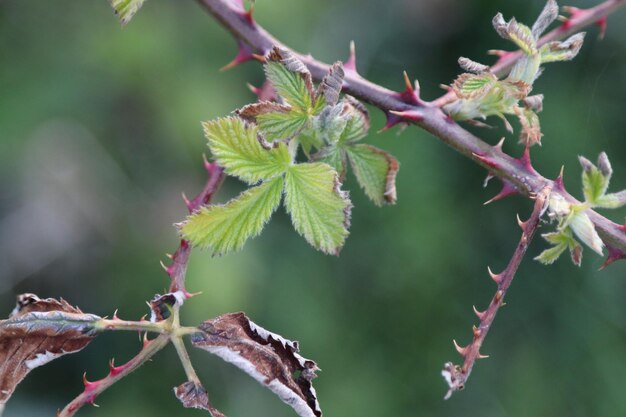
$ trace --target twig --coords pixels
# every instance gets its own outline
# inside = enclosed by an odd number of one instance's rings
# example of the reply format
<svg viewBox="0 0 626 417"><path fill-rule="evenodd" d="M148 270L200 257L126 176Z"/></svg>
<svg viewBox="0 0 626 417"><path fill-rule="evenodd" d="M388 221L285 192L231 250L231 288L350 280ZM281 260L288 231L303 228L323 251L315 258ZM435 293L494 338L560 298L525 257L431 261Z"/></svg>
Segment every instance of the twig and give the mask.
<svg viewBox="0 0 626 417"><path fill-rule="evenodd" d="M170 293L174 293L180 291L187 297L191 295L186 291L185 282L186 272L189 258L192 248L186 240L182 239L179 246L174 255L170 256L172 263L170 266L163 266L171 279ZM208 179L203 190L191 201L184 197L189 213L192 213L210 202L211 198L220 187L224 177L223 170L218 164L208 162L205 157L204 162L204 166L208 174Z"/></svg>
<svg viewBox="0 0 626 417"><path fill-rule="evenodd" d="M532 168L529 158L516 159L504 153L500 147L490 145L472 134L450 119L436 103L423 101L415 94L404 94L395 92L368 81L362 77L354 70L346 71L343 89L346 93L350 94L381 109L394 124L400 121L415 124L429 132L454 149L489 170L496 176L513 184L519 192L527 196L533 195L554 182L541 175ZM289 49L265 30L234 2L226 0L196 0L202 5L239 41L244 43L253 53L264 54L274 45ZM560 39L577 30L606 16L625 4L626 0L608 0L595 8L594 12L571 20L566 30L556 29L548 34L544 41ZM626 233L621 226L593 211L589 211L589 216L606 245L626 254ZM329 65L314 59L309 55L305 56L292 51L309 69L314 79L319 82L328 71ZM563 189L556 190L552 192L561 195L565 200L575 204L580 203ZM506 70L511 63L502 63L499 70Z"/></svg>
<svg viewBox="0 0 626 417"><path fill-rule="evenodd" d="M115 368L113 360L111 360L109 374L103 379L93 382L88 381L85 374L83 379L85 387L83 392L72 401L61 411L57 413L57 417L71 417L75 415L78 410L87 404L93 404L97 396L114 384L134 371L147 361L160 350L169 343L169 334L163 334L152 340L144 339L144 345L142 350L133 358L125 364Z"/></svg>
<svg viewBox="0 0 626 417"><path fill-rule="evenodd" d="M480 353L480 349L500 307L502 306L505 295L532 240L539 225L540 219L546 208L551 188L546 186L537 196L531 217L525 222L518 221L523 232L521 238L506 269L501 274L495 274L489 270L490 275L497 285L497 290L488 308L483 312L473 309L479 319L479 325L473 327L473 341L463 348L454 341L455 347L464 359L463 365L459 366L449 362L445 364L442 374L450 386L445 398L446 400L456 391L463 389L477 359L487 358Z"/></svg>
<svg viewBox="0 0 626 417"><path fill-rule="evenodd" d="M564 39L588 26L602 22L606 17L622 6L626 5L626 0L608 0L592 8L584 10L577 9L573 9L574 13L558 27L539 38L538 47L550 42ZM500 77L506 75L511 69L516 61L524 54L520 50L505 53L494 65L490 67L489 71ZM437 106L442 106L457 99L454 92L450 91L431 103Z"/></svg>

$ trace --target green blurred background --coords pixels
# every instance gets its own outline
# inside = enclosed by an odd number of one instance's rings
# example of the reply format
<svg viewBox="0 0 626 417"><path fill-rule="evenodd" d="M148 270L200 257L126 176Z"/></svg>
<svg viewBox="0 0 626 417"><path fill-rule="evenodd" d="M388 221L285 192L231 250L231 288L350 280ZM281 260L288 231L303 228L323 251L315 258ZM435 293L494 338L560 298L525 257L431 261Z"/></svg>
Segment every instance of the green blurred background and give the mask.
<svg viewBox="0 0 626 417"><path fill-rule="evenodd" d="M495 181L482 189L485 171L417 128L370 135L368 142L392 151L403 163L398 178L398 205L379 209L371 206L351 177L347 184L355 204L350 238L338 259L314 251L294 231L281 208L261 236L249 242L242 252L215 259L195 251L188 274L188 290L204 292L185 306L183 317L190 325L226 312L244 310L256 323L301 343L302 355L315 359L323 370L315 384L326 416L626 416L623 376L626 372L626 262L597 271L603 260L588 249L580 269L564 259L546 268L530 260L546 246L539 239L533 243L483 349L491 358L477 364L466 389L444 403L445 384L439 373L445 361L460 361L450 341L469 342L475 318L470 308L486 306L495 290L485 268L503 269L520 236L514 214L529 215L531 202L518 196L485 207L481 204L498 191ZM12 310L16 293L34 292L43 297L63 297L87 311L106 316L119 307L122 318L137 319L148 310L144 302L169 284L158 262L178 244L173 224L186 215L179 193L195 194L204 183L201 155L206 149L199 121L222 116L255 99L244 83L262 84L262 68L250 63L226 73L217 70L235 56L235 41L193 1L150 0L126 29L121 29L106 0L0 0L0 302L4 316ZM260 23L289 45L326 61L346 59L349 41L356 40L358 65L363 76L392 89L402 89L402 70L420 79L425 99L434 99L459 71L455 61L460 54L487 63L486 49L509 47L491 28L491 18L497 11L530 23L543 7L543 1L445 0L354 0L334 1L258 0L255 13ZM532 149L537 170L553 178L565 164L565 184L572 193L580 195L579 153L594 159L604 149L615 167L613 189L626 186L626 9L610 17L606 39L597 41L597 28L591 28L583 50L573 63L550 64L534 90L545 94L543 147ZM7 407L6 416L51 416L80 391L83 370L91 380L103 377L110 356L122 364L140 348L136 334L104 334L81 353L65 357L30 374ZM97 399L102 408L85 407L80 416L202 416L205 412L182 409L171 390L185 379L173 349L168 348L147 365ZM292 410L237 369L199 350L192 355L214 404L229 416L294 416ZM243 187L229 178L216 199L225 202ZM504 131L496 120L497 129L477 132L494 144ZM522 151L510 134L504 149L517 155ZM385 123L380 112L373 109L373 132ZM616 222L623 222L625 210L606 213ZM596 2L576 1L583 8Z"/></svg>

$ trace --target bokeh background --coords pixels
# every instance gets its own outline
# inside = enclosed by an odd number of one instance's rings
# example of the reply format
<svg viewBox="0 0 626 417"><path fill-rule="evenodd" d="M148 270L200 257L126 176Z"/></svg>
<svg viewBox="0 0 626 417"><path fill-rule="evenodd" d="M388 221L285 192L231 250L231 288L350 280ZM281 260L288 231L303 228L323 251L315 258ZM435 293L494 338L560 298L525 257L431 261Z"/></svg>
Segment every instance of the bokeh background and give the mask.
<svg viewBox="0 0 626 417"><path fill-rule="evenodd" d="M532 202L517 196L485 207L481 204L498 191L495 182L482 189L485 171L417 128L373 134L366 141L391 151L401 159L397 205L380 209L371 206L351 177L346 184L354 200L351 235L339 258L316 253L294 231L281 208L261 236L249 242L242 251L219 259L195 251L188 274L188 289L204 293L186 305L183 316L190 325L226 312L244 310L257 323L301 343L303 355L316 359L323 370L315 384L326 416L626 416L623 378L626 368L626 262L598 272L603 260L588 249L580 269L564 259L546 268L531 260L546 246L535 240L483 349L492 358L478 363L465 391L444 402L445 384L439 373L444 362L459 359L450 341L469 342L474 321L471 306L486 307L495 289L485 269L502 270L520 237L514 215L528 216ZM173 224L186 215L180 193L195 194L204 182L201 155L207 151L199 122L224 115L255 99L244 84L262 84L262 69L252 62L229 72L217 71L235 55L235 41L193 1L150 0L127 28L121 29L106 0L1 0L0 9L0 304L4 317L13 309L15 295L24 292L64 298L90 312L106 316L119 307L122 318L137 319L148 310L144 302L169 284L158 262L178 244ZM349 40L355 40L361 74L389 88L402 89L402 70L420 79L425 99L434 99L459 71L455 61L460 54L487 63L486 49L509 47L491 28L491 18L497 11L531 23L543 6L542 0L342 0L258 0L255 12L259 22L290 46L329 62L347 57ZM585 47L573 63L550 64L535 86L546 98L542 119L544 146L533 150L534 165L543 174L554 177L565 164L565 183L572 193L580 195L579 153L594 159L601 149L608 152L615 169L613 190L626 186L626 9L610 17L606 39L597 41L597 28L590 28ZM110 356L122 364L140 348L136 334L104 334L81 353L65 357L30 374L7 407L6 417L51 416L80 391L83 370L92 380L103 376ZM98 398L99 408L86 407L81 416L201 416L204 412L182 409L171 390L185 378L173 350L169 347L139 371ZM292 410L237 369L201 351L191 353L212 400L227 416L293 417ZM228 179L216 201L226 201L243 188L236 180ZM504 131L496 120L497 129L478 132L494 144ZM385 123L380 112L373 109L373 132ZM504 150L520 154L515 138L509 136ZM625 210L606 213L616 222L624 221ZM576 0L573 5L584 7L596 2Z"/></svg>

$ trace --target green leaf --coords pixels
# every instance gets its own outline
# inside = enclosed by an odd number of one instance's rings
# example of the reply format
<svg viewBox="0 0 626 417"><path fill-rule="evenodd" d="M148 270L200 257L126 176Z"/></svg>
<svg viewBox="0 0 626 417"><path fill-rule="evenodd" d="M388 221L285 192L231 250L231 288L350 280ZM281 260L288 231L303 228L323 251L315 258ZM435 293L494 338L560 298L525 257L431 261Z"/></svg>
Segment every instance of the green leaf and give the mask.
<svg viewBox="0 0 626 417"><path fill-rule="evenodd" d="M291 216L294 227L312 246L328 254L338 254L348 235L349 218L352 205L346 193L339 190L339 185L337 174L329 165L322 163L303 163L289 167L286 175L285 198L285 206Z"/></svg>
<svg viewBox="0 0 626 417"><path fill-rule="evenodd" d="M317 119L315 125L323 141L327 144L336 144L339 140L348 122L348 118L344 113L345 106L342 104L338 104L334 106L327 106L321 113Z"/></svg>
<svg viewBox="0 0 626 417"><path fill-rule="evenodd" d="M280 96L290 105L305 113L309 113L312 109L313 105L313 91L311 75L305 65L300 61L289 51L274 47L268 56L268 61L265 67L266 76L272 84Z"/></svg>
<svg viewBox="0 0 626 417"><path fill-rule="evenodd" d="M328 146L312 157L316 161L325 163L331 166L339 175L340 182L345 179L346 169L346 155L345 151L342 147L336 146Z"/></svg>
<svg viewBox="0 0 626 417"><path fill-rule="evenodd" d="M611 209L619 208L626 205L626 190L616 193L606 194L602 196L597 199L594 205L596 207Z"/></svg>
<svg viewBox="0 0 626 417"><path fill-rule="evenodd" d="M545 240L554 245L553 247L544 251L538 256L535 259L546 265L554 263L561 255L565 250L569 248L572 261L575 265L581 266L583 248L576 240L573 236L571 229L568 227L557 232L544 234L542 236Z"/></svg>
<svg viewBox="0 0 626 417"><path fill-rule="evenodd" d="M539 255L533 259L535 259L545 265L553 264L562 254L568 247L566 243L561 243L557 245L545 250Z"/></svg>
<svg viewBox="0 0 626 417"><path fill-rule="evenodd" d="M361 187L369 198L379 207L385 203L392 204L396 203L396 191L395 180L399 167L398 161L388 153L373 146L362 144L345 147L347 153L354 173Z"/></svg>
<svg viewBox="0 0 626 417"><path fill-rule="evenodd" d="M287 139L296 136L307 124L309 120L309 116L305 113L290 111L292 112L282 113L279 112L262 114L257 117L257 123L265 139L271 142L280 139Z"/></svg>
<svg viewBox="0 0 626 417"><path fill-rule="evenodd" d="M515 18L513 18L508 22L505 21L501 13L498 13L492 21L494 27L498 33L502 38L513 42L527 55L532 55L537 52L536 45L536 39L529 27L517 22Z"/></svg>
<svg viewBox="0 0 626 417"><path fill-rule="evenodd" d="M181 226L181 232L184 238L190 241L195 246L209 249L213 255L222 255L234 250L240 250L247 240L259 234L279 204L281 199L284 181L283 176L278 176L255 187L249 189L236 198L223 205L213 205L204 207L199 211L191 215Z"/></svg>
<svg viewBox="0 0 626 417"><path fill-rule="evenodd" d="M204 130L209 143L209 147L218 164L222 166L229 175L233 175L250 184L256 184L259 180L270 178L283 173L291 163L291 157L286 145L281 143L274 146L263 142L258 136L257 126L253 125L248 125L242 120L233 116L203 123Z"/></svg>
<svg viewBox="0 0 626 417"><path fill-rule="evenodd" d="M488 72L478 74L463 73L453 83L452 88L457 96L462 99L478 99L486 96L494 86L496 86L498 80L494 75Z"/></svg>
<svg viewBox="0 0 626 417"><path fill-rule="evenodd" d="M585 33L581 32L574 35L562 42L557 41L548 43L541 47L540 52L541 58L541 62L545 63L571 60L577 56L584 42Z"/></svg>
<svg viewBox="0 0 626 417"><path fill-rule="evenodd" d="M594 166L587 170L583 170L582 178L583 190L586 202L593 204L595 204L597 200L605 194L608 188L610 179L604 176L600 170Z"/></svg>
<svg viewBox="0 0 626 417"><path fill-rule="evenodd" d="M321 149L324 145L323 140L320 135L318 129L311 127L303 130L298 137L298 140L303 150L307 157L310 157L311 152L313 148L317 149Z"/></svg>
<svg viewBox="0 0 626 417"><path fill-rule="evenodd" d="M136 13L142 6L145 0L109 0L113 8L115 13L119 18L122 25L126 25L132 18Z"/></svg>

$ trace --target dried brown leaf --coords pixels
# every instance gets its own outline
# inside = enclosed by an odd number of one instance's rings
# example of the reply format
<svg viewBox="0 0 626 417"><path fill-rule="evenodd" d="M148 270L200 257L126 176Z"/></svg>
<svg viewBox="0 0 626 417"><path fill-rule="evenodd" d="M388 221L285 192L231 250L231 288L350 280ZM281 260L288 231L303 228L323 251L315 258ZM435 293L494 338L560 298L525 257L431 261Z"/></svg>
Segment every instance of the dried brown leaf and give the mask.
<svg viewBox="0 0 626 417"><path fill-rule="evenodd" d="M318 88L317 95L318 97L323 96L326 104L331 106L335 105L338 101L341 91L345 74L344 73L342 61L338 61L330 67L328 74L323 78Z"/></svg>
<svg viewBox="0 0 626 417"><path fill-rule="evenodd" d="M94 324L101 318L91 314L85 314L79 309L68 304L65 300L47 299L41 299L33 294L23 294L18 297L18 303L8 319L0 321L0 406L7 402L17 386L32 369L43 365L63 355L77 352L84 348L96 336Z"/></svg>
<svg viewBox="0 0 626 417"><path fill-rule="evenodd" d="M319 369L315 362L304 358L298 354L298 344L255 325L243 312L226 314L202 323L199 328L202 332L194 334L192 338L193 345L216 355L238 367L268 388L294 409L302 417L321 417L322 415L311 380L316 377L315 372Z"/></svg>
<svg viewBox="0 0 626 417"><path fill-rule="evenodd" d="M192 408L205 410L209 412L212 417L227 417L217 409L210 403L207 392L202 385L189 381L173 389L175 393L175 395L182 403L185 408Z"/></svg>
<svg viewBox="0 0 626 417"><path fill-rule="evenodd" d="M274 112L286 113L292 110L290 106L268 101L262 101L257 103L249 104L235 111L236 114L241 118L249 122L256 122L256 118L260 115L270 113L276 113Z"/></svg>

